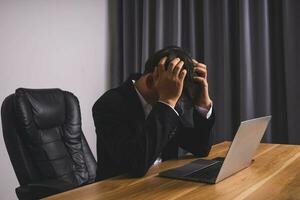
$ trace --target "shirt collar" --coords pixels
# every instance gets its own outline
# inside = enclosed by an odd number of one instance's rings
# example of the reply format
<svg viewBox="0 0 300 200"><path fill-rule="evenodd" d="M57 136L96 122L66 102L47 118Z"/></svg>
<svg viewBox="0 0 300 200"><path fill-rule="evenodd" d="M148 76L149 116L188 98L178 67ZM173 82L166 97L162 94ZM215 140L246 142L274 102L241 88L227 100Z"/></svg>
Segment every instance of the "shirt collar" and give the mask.
<svg viewBox="0 0 300 200"><path fill-rule="evenodd" d="M147 102L138 90L135 85L135 80L132 80L132 82L134 86L135 91L136 91L141 103L144 110L145 115L146 119L147 117L151 111L152 109L152 105Z"/></svg>

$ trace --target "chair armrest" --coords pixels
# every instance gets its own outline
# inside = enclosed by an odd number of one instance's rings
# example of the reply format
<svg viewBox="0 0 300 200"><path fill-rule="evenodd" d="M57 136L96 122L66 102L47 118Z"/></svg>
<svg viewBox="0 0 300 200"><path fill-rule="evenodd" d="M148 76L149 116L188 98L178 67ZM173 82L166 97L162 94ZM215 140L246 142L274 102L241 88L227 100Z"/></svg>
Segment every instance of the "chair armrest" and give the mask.
<svg viewBox="0 0 300 200"><path fill-rule="evenodd" d="M73 183L67 182L59 180L46 180L44 181L32 183L25 185L20 186L16 189L16 193L19 199L22 200L28 200L39 199L52 195L72 189L78 186Z"/></svg>

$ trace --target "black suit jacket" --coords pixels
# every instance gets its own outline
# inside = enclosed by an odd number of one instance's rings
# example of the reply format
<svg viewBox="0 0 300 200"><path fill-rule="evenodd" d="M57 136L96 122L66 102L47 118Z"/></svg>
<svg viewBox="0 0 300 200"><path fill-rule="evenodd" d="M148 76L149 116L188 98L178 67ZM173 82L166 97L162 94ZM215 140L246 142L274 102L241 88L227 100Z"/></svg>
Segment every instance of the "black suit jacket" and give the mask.
<svg viewBox="0 0 300 200"><path fill-rule="evenodd" d="M93 115L97 136L97 152L98 160L97 179L100 180L121 174L129 173L132 176L138 177L144 175L159 155L164 160L170 159L178 157L178 148L180 147L192 153L196 156L207 156L211 148L211 131L214 121L214 112L209 119L202 117L198 112L193 109L192 116L194 123L186 123L187 120L182 117L177 115L172 108L162 103L158 102L154 105L146 120L142 105L132 83L132 79L136 79L140 76L133 75L119 87L108 91L97 100L93 107Z"/></svg>

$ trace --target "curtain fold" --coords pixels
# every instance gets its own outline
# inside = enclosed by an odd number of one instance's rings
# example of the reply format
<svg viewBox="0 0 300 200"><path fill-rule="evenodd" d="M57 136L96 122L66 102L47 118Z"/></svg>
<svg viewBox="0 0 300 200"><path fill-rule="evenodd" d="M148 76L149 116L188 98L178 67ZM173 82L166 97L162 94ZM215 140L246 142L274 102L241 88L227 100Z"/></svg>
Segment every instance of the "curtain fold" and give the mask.
<svg viewBox="0 0 300 200"><path fill-rule="evenodd" d="M130 73L143 71L145 62L149 56L157 50L169 45L178 45L190 52L193 57L207 65L209 86L217 116L214 132L214 142L232 139L241 121L252 118L271 114L273 116L271 124L262 140L266 142L300 144L300 124L297 116L300 110L300 91L297 86L299 81L300 69L299 63L300 59L299 49L300 43L298 38L300 34L300 1L294 0L193 0L110 0L111 61L110 69L111 73L111 87L115 87L127 78Z"/></svg>

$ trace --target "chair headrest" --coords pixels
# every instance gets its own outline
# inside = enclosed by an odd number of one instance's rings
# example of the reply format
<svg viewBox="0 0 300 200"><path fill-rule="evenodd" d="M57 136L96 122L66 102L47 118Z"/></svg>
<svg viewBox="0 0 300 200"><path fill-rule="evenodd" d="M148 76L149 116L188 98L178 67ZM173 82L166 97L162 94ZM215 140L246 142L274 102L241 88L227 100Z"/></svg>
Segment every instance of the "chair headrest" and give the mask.
<svg viewBox="0 0 300 200"><path fill-rule="evenodd" d="M30 126L30 123L34 122L38 128L43 129L52 128L50 127L61 125L64 123L66 114L66 107L65 102L64 91L57 89L32 89L18 88L15 93L15 101L16 113L18 117L25 126Z"/></svg>

